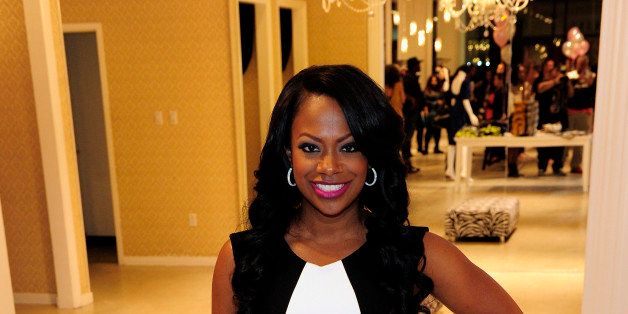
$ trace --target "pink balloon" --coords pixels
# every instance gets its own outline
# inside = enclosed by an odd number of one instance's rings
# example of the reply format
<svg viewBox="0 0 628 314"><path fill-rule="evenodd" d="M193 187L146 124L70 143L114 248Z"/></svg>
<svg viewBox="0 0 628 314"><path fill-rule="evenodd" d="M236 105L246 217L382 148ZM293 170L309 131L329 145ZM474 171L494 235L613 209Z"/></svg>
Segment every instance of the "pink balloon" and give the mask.
<svg viewBox="0 0 628 314"><path fill-rule="evenodd" d="M568 40L572 41L577 39L583 36L579 28L574 26L575 27L570 28L567 34L567 36ZM581 36L578 36L579 35Z"/></svg>
<svg viewBox="0 0 628 314"><path fill-rule="evenodd" d="M508 27L507 26L504 26L500 27L496 27L493 32L493 38L496 44L501 48L505 46L508 42L510 38L509 33Z"/></svg>
<svg viewBox="0 0 628 314"><path fill-rule="evenodd" d="M579 57L580 56L586 55L590 48L590 43L586 40L582 41L578 47L577 46L576 53Z"/></svg>

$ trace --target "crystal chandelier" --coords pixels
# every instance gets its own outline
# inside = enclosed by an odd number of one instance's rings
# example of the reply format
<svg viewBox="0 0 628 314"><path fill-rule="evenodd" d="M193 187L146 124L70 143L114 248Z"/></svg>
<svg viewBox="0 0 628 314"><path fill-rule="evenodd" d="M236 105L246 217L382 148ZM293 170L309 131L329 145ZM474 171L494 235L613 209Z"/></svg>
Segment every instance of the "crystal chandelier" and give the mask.
<svg viewBox="0 0 628 314"><path fill-rule="evenodd" d="M463 32L471 31L479 27L490 28L494 28L499 24L506 22L512 24L516 23L516 14L528 5L529 0L463 0L459 1L453 0L439 0L439 9L443 12L446 23L451 19L454 19L456 28Z"/></svg>
<svg viewBox="0 0 628 314"><path fill-rule="evenodd" d="M325 12L329 13L333 4L334 4L338 7L345 6L351 10L358 13L371 12L374 7L379 6L385 4L386 0L322 0L322 7Z"/></svg>

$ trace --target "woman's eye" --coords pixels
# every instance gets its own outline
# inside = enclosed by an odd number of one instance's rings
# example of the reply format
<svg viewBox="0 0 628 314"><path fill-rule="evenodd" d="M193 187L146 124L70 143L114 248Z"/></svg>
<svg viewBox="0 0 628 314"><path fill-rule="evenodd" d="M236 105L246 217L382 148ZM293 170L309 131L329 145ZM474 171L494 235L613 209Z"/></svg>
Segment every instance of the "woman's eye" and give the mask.
<svg viewBox="0 0 628 314"><path fill-rule="evenodd" d="M352 152L357 152L359 151L356 144L354 143L348 143L350 144L343 145L341 149L343 152L354 153Z"/></svg>
<svg viewBox="0 0 628 314"><path fill-rule="evenodd" d="M318 152L319 150L319 149L316 145L305 143L300 145L299 144L298 148L307 153Z"/></svg>

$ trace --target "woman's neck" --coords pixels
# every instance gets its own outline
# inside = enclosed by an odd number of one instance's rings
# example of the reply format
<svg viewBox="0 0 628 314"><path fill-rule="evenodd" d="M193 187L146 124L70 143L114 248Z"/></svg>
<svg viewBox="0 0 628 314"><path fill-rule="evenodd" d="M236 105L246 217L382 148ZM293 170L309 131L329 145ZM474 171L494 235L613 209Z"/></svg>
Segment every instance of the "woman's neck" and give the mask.
<svg viewBox="0 0 628 314"><path fill-rule="evenodd" d="M331 243L349 239L362 238L365 236L366 230L361 218L357 204L348 208L339 215L331 217L323 215L314 208L309 208L304 204L301 216L291 225L289 233L293 236L306 239L315 239L319 243Z"/></svg>

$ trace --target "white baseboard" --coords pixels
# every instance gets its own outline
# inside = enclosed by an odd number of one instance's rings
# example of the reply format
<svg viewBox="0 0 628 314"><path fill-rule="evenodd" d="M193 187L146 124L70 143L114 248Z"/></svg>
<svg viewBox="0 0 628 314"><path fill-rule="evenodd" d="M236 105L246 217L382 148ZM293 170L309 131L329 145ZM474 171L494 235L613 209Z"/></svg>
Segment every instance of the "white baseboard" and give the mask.
<svg viewBox="0 0 628 314"><path fill-rule="evenodd" d="M14 293L14 302L17 304L34 304L51 305L57 303L57 294L37 293ZM80 304L77 306L80 307L85 306L93 303L93 292L81 294Z"/></svg>
<svg viewBox="0 0 628 314"><path fill-rule="evenodd" d="M56 304L57 298L56 294L44 293L14 293L14 300L16 304Z"/></svg>
<svg viewBox="0 0 628 314"><path fill-rule="evenodd" d="M157 266L215 266L217 257L213 256L198 257L196 256L125 256L120 259L120 265L134 265Z"/></svg>

